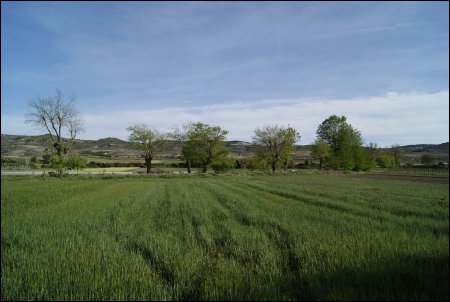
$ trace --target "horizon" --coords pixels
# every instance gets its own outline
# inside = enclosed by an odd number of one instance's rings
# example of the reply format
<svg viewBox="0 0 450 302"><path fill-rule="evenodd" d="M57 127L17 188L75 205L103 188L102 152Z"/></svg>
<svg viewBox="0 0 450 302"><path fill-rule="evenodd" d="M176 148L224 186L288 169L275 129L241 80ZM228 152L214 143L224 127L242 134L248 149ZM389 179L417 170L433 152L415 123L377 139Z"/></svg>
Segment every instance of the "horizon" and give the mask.
<svg viewBox="0 0 450 302"><path fill-rule="evenodd" d="M132 124L145 123L164 132L192 120L220 126L229 131L227 139L250 142L255 128L270 124L289 125L300 131L299 145L308 145L315 141L317 126L331 115L345 115L352 126L361 131L365 144L372 142L380 146L426 144L439 144L449 141L449 43L449 4L445 2L368 3L364 2L219 2L150 3L134 2L19 2L3 1L1 13L1 87L1 133L12 135L43 135L47 133L24 123L28 99L54 95L58 87L66 96L77 95L76 107L84 117L86 132L80 134L79 139L90 140L112 137L127 141L128 133L125 128Z"/></svg>
<svg viewBox="0 0 450 302"><path fill-rule="evenodd" d="M115 137L102 137L102 138L90 140L91 139L80 139L76 138L75 140L92 141L94 142L100 140L112 139L116 139L120 140L124 142L130 142L127 140L123 140L119 138ZM16 136L34 137L39 136L46 136L50 134L46 133L48 134L36 135L31 135L13 134L1 133L1 135ZM449 141L440 143L432 144L428 144L418 143L414 144L400 145L400 147L408 146L423 145L438 145L449 144ZM225 140L225 142L232 142L234 141L248 143L252 143L252 141L232 140ZM390 148L393 146L382 146L378 145L377 148L381 148L382 149L386 148ZM294 145L299 146L309 146L312 144L297 144L297 143ZM175 141L177 140L167 139L169 141ZM366 147L368 146L363 146Z"/></svg>

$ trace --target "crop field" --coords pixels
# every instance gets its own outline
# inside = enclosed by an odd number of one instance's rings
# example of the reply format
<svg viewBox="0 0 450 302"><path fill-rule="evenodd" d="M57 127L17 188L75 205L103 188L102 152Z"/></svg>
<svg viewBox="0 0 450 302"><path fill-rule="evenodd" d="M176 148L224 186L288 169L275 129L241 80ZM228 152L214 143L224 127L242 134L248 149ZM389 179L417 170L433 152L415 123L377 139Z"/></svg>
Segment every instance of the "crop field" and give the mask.
<svg viewBox="0 0 450 302"><path fill-rule="evenodd" d="M1 300L356 300L449 300L449 197L448 184L414 182L329 175L294 174L287 175L181 176L175 177L121 176L49 178L31 177L1 177Z"/></svg>

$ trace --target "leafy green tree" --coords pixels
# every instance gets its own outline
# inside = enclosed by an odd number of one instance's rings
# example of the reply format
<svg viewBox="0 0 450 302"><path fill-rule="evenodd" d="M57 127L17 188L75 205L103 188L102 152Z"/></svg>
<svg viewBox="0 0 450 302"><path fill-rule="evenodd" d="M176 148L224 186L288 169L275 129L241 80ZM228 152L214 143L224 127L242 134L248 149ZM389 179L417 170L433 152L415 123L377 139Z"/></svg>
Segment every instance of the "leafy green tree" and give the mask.
<svg viewBox="0 0 450 302"><path fill-rule="evenodd" d="M346 122L346 117L344 116L339 117L335 115L332 115L320 124L316 132L318 139L323 141L327 143L330 147L333 153L337 152L341 143L339 140L340 138L340 132L343 126L348 124Z"/></svg>
<svg viewBox="0 0 450 302"><path fill-rule="evenodd" d="M187 172L191 174L191 168L192 164L195 160L195 143L189 138L191 137L195 127L193 122L188 122L180 127L176 127L169 133L169 137L177 142L181 148L181 158L186 162Z"/></svg>
<svg viewBox="0 0 450 302"><path fill-rule="evenodd" d="M69 156L66 161L66 166L68 170L76 169L78 176L78 171L85 168L87 164L87 162L86 158L78 156Z"/></svg>
<svg viewBox="0 0 450 302"><path fill-rule="evenodd" d="M158 131L158 130L151 128L147 125L143 124L139 124L127 127L126 130L130 132L128 140L133 143L139 146L144 152L144 157L146 164L146 172L149 173L151 172L152 161L154 157L167 143L167 135Z"/></svg>
<svg viewBox="0 0 450 302"><path fill-rule="evenodd" d="M51 157L50 162L50 167L54 168L59 176L61 177L64 175L64 171L65 171L67 167L66 164L66 160L63 156L55 155Z"/></svg>
<svg viewBox="0 0 450 302"><path fill-rule="evenodd" d="M215 160L227 156L229 152L225 146L224 141L228 131L218 126L210 126L200 122L192 123L192 127L188 134L186 146L186 151L189 157L200 164L202 168L202 172L206 173L208 169Z"/></svg>
<svg viewBox="0 0 450 302"><path fill-rule="evenodd" d="M426 153L421 156L421 163L428 167L436 163L436 157L434 155L429 153Z"/></svg>
<svg viewBox="0 0 450 302"><path fill-rule="evenodd" d="M361 146L355 146L353 150L354 161L354 165L353 170L357 171L364 170L362 171L373 169L375 166L375 161L369 153L366 148L365 148Z"/></svg>
<svg viewBox="0 0 450 302"><path fill-rule="evenodd" d="M340 165L340 167L350 170L354 169L356 165L356 153L360 152L359 148L363 143L363 141L360 132L348 124L345 124L340 127L338 134L336 154Z"/></svg>
<svg viewBox="0 0 450 302"><path fill-rule="evenodd" d="M335 168L342 168L352 170L369 169L370 166L373 166L373 160L369 160L369 156L362 146L363 142L362 136L359 130L356 129L346 122L346 117L344 116L339 117L335 115L332 115L319 125L317 132L316 131L318 139L327 143L332 151L328 161Z"/></svg>
<svg viewBox="0 0 450 302"><path fill-rule="evenodd" d="M273 125L255 129L255 133L253 137L253 141L258 147L257 153L259 157L264 158L269 164L274 174L277 167L281 163L288 161L290 155L295 149L295 144L300 138L300 134L292 127L285 128L277 125Z"/></svg>
<svg viewBox="0 0 450 302"><path fill-rule="evenodd" d="M389 168L395 166L395 159L393 156L389 155L388 155L377 156L376 161L377 165L383 168Z"/></svg>
<svg viewBox="0 0 450 302"><path fill-rule="evenodd" d="M329 157L331 154L331 149L329 145L325 142L320 140L316 140L311 146L311 155L313 159L319 160L319 170L322 170L323 164Z"/></svg>

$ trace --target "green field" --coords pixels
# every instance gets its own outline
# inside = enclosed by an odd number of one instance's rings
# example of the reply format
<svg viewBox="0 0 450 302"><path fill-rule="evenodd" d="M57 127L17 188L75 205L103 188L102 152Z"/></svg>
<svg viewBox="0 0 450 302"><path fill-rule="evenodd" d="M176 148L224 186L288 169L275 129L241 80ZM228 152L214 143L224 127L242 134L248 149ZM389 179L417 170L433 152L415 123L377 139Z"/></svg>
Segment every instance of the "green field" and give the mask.
<svg viewBox="0 0 450 302"><path fill-rule="evenodd" d="M355 178L344 176L294 174L274 176L249 174L237 176L179 177L116 176L104 177L73 176L65 178L2 177L1 188L1 300L356 300L448 300L449 280L449 185L399 181Z"/></svg>

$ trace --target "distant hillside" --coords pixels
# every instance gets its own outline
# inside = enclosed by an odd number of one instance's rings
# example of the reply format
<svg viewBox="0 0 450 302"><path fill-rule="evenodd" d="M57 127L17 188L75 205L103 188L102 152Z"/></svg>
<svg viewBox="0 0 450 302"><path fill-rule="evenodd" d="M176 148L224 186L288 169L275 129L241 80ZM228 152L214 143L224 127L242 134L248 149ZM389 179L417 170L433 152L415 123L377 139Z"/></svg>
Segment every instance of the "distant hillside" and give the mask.
<svg viewBox="0 0 450 302"><path fill-rule="evenodd" d="M99 156L113 158L139 158L141 153L140 149L134 145L126 141L121 140L117 138L108 137L97 140L76 140L73 149L74 153L84 156ZM2 156L41 156L45 154L45 148L49 146L49 135L33 136L11 135L1 134L1 152ZM226 146L234 156L246 156L254 153L254 147L251 143L239 141L226 141ZM168 145L160 154L162 156L176 156L180 154L180 149L176 142L171 141Z"/></svg>
<svg viewBox="0 0 450 302"><path fill-rule="evenodd" d="M76 140L73 150L77 154L88 157L91 156L99 156L109 158L139 158L142 152L134 145L126 141L111 137L95 140ZM1 156L41 156L45 153L45 149L49 144L49 135L33 136L13 135L1 134ZM439 144L421 144L400 146L405 151L403 158L405 162L420 162L420 156L425 153L431 153L435 155L438 161L448 162L449 158L449 142ZM226 141L226 146L230 151L233 156L247 156L255 153L255 149L254 145L248 142L240 141ZM294 157L297 160L310 159L310 145L298 145L296 149ZM170 142L166 148L159 154L162 156L178 156L180 153L180 147L174 142ZM387 152L390 148L380 148L380 152Z"/></svg>

